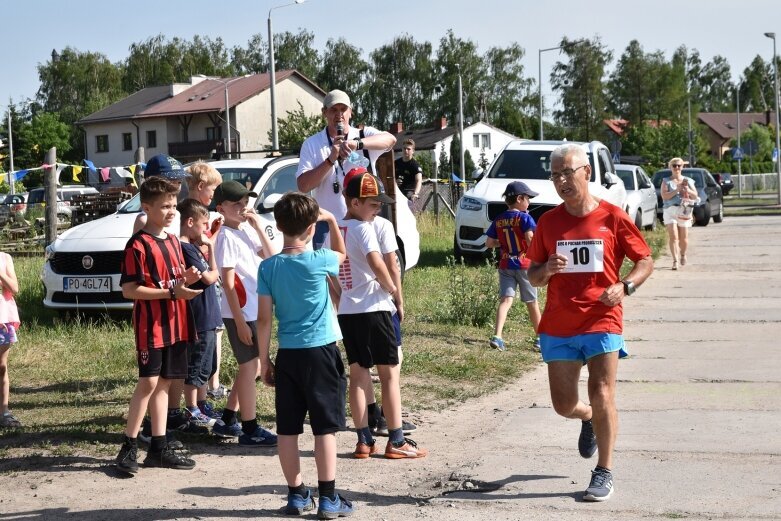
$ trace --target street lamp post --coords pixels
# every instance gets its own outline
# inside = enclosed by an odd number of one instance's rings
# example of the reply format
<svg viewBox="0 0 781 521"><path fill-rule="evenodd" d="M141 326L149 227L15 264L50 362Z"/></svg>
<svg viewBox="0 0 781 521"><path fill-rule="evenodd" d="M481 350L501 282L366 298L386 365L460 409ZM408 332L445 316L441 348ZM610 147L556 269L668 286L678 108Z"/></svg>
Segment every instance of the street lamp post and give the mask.
<svg viewBox="0 0 781 521"><path fill-rule="evenodd" d="M462 181L466 182L465 171L465 147L463 131L463 104L462 81L460 70L460 64L456 65L458 72L458 85L459 107L459 126L460 152L460 176Z"/></svg>
<svg viewBox="0 0 781 521"><path fill-rule="evenodd" d="M741 136L740 113L740 88L743 82L741 81L738 85L736 91L736 98L737 120L737 147L740 151L741 147ZM741 167L742 159L740 157L737 159L738 163L738 179L739 197L742 197Z"/></svg>
<svg viewBox="0 0 781 521"><path fill-rule="evenodd" d="M548 51L559 50L564 46L556 46L558 47L553 47L541 49L538 50L538 86L539 108L539 139L544 140L543 117L543 101L541 83L542 74L541 59L542 53Z"/></svg>
<svg viewBox="0 0 781 521"><path fill-rule="evenodd" d="M224 99L226 118L225 116L227 131L227 140L225 149L229 157L232 152L231 141L231 133L230 110L228 86L232 83L248 76L249 75L223 80L219 78L205 76L200 74L196 76L216 81L222 84L224 88Z"/></svg>
<svg viewBox="0 0 781 521"><path fill-rule="evenodd" d="M779 131L779 89L778 72L776 48L776 36L774 32L767 32L763 34L773 40L773 57L774 77L775 113L776 155L776 162L778 197L778 204L781 205L781 135Z"/></svg>
<svg viewBox="0 0 781 521"><path fill-rule="evenodd" d="M270 88L270 104L271 120L272 142L272 150L277 150L279 149L275 97L275 71L274 48L271 12L276 9L292 5L301 4L307 0L295 0L292 2L276 6L269 9L267 24L268 30L269 52L268 50L269 60Z"/></svg>
<svg viewBox="0 0 781 521"><path fill-rule="evenodd" d="M11 103L9 99L8 118L8 137L9 159L9 168L8 181L10 188L10 193L11 195L15 194L15 179L13 179L14 165L13 147L12 126Z"/></svg>

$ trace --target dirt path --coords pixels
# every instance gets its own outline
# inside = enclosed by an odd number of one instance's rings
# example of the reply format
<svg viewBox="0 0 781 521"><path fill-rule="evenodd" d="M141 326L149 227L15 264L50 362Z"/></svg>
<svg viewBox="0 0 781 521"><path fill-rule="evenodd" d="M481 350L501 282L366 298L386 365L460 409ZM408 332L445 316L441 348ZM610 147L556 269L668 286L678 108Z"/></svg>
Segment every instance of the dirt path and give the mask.
<svg viewBox="0 0 781 521"><path fill-rule="evenodd" d="M26 468L0 476L0 519L47 519L111 520L188 519L215 520L274 516L282 505L286 490L275 450L241 448L235 442L211 446L198 445L194 457L198 466L192 471L143 469L134 477L124 477L113 468L111 457L34 457L26 459ZM452 510L456 507L448 498L449 492L458 488L482 495L483 484L468 482L470 468L478 464L486 444L502 444L492 436L496 428L512 407L528 407L547 396L547 382L541 367L522 381L531 388L521 390L515 385L489 396L446 410L415 415L419 428L414 438L431 452L426 459L394 461L378 458L355 460L349 457L356 441L353 432L338 434L339 452L337 488L359 507L354 517L361 519L442 518L441 508ZM311 436L306 433L302 438L304 476L307 484L317 487Z"/></svg>

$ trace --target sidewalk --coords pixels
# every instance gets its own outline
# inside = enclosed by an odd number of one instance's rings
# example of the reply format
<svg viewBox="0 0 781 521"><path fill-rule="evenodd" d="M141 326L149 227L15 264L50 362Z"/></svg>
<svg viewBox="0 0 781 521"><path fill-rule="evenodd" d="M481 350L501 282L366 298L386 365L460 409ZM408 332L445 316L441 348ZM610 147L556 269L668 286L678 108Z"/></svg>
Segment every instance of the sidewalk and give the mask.
<svg viewBox="0 0 781 521"><path fill-rule="evenodd" d="M619 364L618 402L620 426L614 468L616 490L612 499L600 505L580 501L596 459L582 460L576 451L579 422L563 420L551 409L544 367L523 379L519 406L498 428L496 439L489 442L484 459L470 474L474 479L505 484L499 491L477 496L463 491L447 496L467 519L486 512L485 500L491 500L490 519L646 519L650 518L723 519L781 519L781 351L777 342L781 334L781 272L777 265L781 250L781 217L744 217L692 229L689 266L673 272L669 256L658 259L653 277L625 302L625 333L631 357ZM580 392L586 397L585 370Z"/></svg>

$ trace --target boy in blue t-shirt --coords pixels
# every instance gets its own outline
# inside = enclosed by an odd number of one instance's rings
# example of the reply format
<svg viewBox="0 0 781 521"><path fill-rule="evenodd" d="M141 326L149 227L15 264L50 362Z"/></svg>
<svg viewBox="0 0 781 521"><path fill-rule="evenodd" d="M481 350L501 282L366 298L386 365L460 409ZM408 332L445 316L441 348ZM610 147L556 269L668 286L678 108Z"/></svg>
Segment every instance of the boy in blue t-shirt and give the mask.
<svg viewBox="0 0 781 521"><path fill-rule="evenodd" d="M498 268L500 301L496 315L495 332L489 343L491 347L503 351L507 348L502 338L503 328L516 291L516 286L520 287L521 299L527 306L529 317L536 335L539 326L541 315L538 305L536 288L529 283L527 270L531 262L525 257L536 229L536 224L532 216L527 213L530 199L538 195L523 182L515 181L508 184L503 194L508 210L498 215L486 231L486 246L490 248L499 247L500 252ZM539 350L539 340L535 338L534 346Z"/></svg>
<svg viewBox="0 0 781 521"><path fill-rule="evenodd" d="M317 202L305 194L291 192L284 195L273 207L277 226L284 236L282 252L264 261L258 271L258 333L260 345L261 378L265 384L276 387L275 402L280 463L289 489L284 513L297 516L316 507L311 492L304 484L301 474L298 441L308 411L312 431L315 437L315 459L317 468L319 497L318 519L329 519L352 514L353 504L335 492L336 450L335 433L345 428L345 407L346 379L344 367L336 342L342 338L330 299L327 277L337 275L346 255L344 243L333 214L319 208ZM331 239L331 249L312 250L309 245L315 233L315 225L319 220L328 223ZM273 310L278 322L278 352L274 366L269 356Z"/></svg>

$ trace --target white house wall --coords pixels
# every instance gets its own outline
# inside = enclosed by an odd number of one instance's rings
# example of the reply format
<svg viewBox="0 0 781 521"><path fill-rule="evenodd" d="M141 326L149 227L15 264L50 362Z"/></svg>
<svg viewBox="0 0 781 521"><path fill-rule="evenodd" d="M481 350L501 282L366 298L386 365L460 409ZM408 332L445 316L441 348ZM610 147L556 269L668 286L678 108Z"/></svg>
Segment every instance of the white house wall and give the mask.
<svg viewBox="0 0 781 521"><path fill-rule="evenodd" d="M269 133L271 129L270 96L270 91L266 90L235 107L235 124L232 120L232 126L239 129L241 136L241 150L259 150L269 148L271 144ZM276 85L275 93L276 101L276 111L278 121L286 118L288 111L298 110L298 101L303 107L305 112L309 115L317 115L321 114L323 96L315 91L306 83L295 77L290 77Z"/></svg>
<svg viewBox="0 0 781 521"><path fill-rule="evenodd" d="M476 166L479 162L481 153L484 152L482 148L473 146L475 134L490 134L490 148L485 149L485 157L489 164L493 161L500 151L511 141L518 138L501 130L484 123L479 122L464 128L464 141L467 145L464 150L469 152L472 159ZM436 143L435 151L433 151L435 164L439 167L439 157L443 143L445 152L450 158L450 148L454 136L450 136ZM456 158L456 164L455 173L460 176L460 165L458 165L459 158ZM467 177L471 176L472 172L466 172Z"/></svg>

